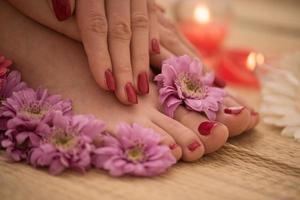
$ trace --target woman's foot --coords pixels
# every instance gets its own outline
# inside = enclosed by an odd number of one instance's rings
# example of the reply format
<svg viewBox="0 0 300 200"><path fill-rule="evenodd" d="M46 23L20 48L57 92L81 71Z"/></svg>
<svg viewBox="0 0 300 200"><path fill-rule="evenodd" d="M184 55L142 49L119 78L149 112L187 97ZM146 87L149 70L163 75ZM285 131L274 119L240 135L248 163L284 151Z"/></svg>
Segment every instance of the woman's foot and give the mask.
<svg viewBox="0 0 300 200"><path fill-rule="evenodd" d="M206 118L198 113L188 110L183 107L179 107L175 113L175 119L171 119L159 111L158 97L155 86L151 84L149 96L141 98L138 105L129 107L120 104L116 98L109 92L103 92L94 81L88 69L88 64L82 46L78 43L66 38L61 35L47 29L21 15L16 11L2 1L0 4L0 22L4 28L0 33L0 40L1 41L0 51L9 57L14 59L16 67L22 74L25 81L31 86L35 88L41 86L47 88L54 93L62 94L64 98L69 98L73 100L75 111L79 113L89 113L93 114L107 122L108 129L114 132L117 123L124 121L130 123L135 122L155 130L163 136L163 142L169 146L177 159L181 158L186 161L193 161L199 159L203 154L212 152L220 148L226 141L229 135L237 135L253 127L258 122L258 116L251 113L249 109L242 107L232 98L226 98L224 105L220 110L217 117L218 122L214 123L209 122Z"/></svg>

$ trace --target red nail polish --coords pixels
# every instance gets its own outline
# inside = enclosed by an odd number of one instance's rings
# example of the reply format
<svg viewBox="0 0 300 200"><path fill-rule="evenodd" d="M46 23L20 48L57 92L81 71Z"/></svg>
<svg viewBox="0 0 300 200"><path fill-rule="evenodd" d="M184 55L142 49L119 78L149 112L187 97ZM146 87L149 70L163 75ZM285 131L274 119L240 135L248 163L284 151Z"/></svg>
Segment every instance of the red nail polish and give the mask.
<svg viewBox="0 0 300 200"><path fill-rule="evenodd" d="M170 145L169 146L170 150L173 150L177 148L177 144L175 143Z"/></svg>
<svg viewBox="0 0 300 200"><path fill-rule="evenodd" d="M259 113L253 110L251 110L251 115L252 115L254 116L259 115Z"/></svg>
<svg viewBox="0 0 300 200"><path fill-rule="evenodd" d="M218 77L215 77L213 84L218 87L223 88L226 86L226 82L222 79Z"/></svg>
<svg viewBox="0 0 300 200"><path fill-rule="evenodd" d="M211 129L212 131L213 127L218 123L214 121L205 121L201 123L198 127L198 132L202 135L207 136L211 134Z"/></svg>
<svg viewBox="0 0 300 200"><path fill-rule="evenodd" d="M226 114L232 114L237 115L241 113L243 109L244 111L245 107L241 106L238 107L235 107L225 108L224 111Z"/></svg>
<svg viewBox="0 0 300 200"><path fill-rule="evenodd" d="M141 94L145 94L149 93L149 87L148 76L146 72L143 72L139 74L138 77L138 88Z"/></svg>
<svg viewBox="0 0 300 200"><path fill-rule="evenodd" d="M125 87L125 88L127 95L128 100L130 103L137 104L138 102L136 93L131 83L127 83Z"/></svg>
<svg viewBox="0 0 300 200"><path fill-rule="evenodd" d="M105 77L107 86L109 90L114 91L115 91L116 86L115 85L115 81L112 71L109 69L108 68L105 72Z"/></svg>
<svg viewBox="0 0 300 200"><path fill-rule="evenodd" d="M158 54L160 54L160 47L159 43L157 39L152 39L151 45L153 53Z"/></svg>
<svg viewBox="0 0 300 200"><path fill-rule="evenodd" d="M5 59L5 57L4 56L0 56L0 63L2 63Z"/></svg>
<svg viewBox="0 0 300 200"><path fill-rule="evenodd" d="M201 146L199 142L196 141L188 145L188 149L192 152L196 150L197 148Z"/></svg>
<svg viewBox="0 0 300 200"><path fill-rule="evenodd" d="M61 21L65 20L71 16L71 9L69 0L52 0L53 9L55 13L56 17L59 21Z"/></svg>

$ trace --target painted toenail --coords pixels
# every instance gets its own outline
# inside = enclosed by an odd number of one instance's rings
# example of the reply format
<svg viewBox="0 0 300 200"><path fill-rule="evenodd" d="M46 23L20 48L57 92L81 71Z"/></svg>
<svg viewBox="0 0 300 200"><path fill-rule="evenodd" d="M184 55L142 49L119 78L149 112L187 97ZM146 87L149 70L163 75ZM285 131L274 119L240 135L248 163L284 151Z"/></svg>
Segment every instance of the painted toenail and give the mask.
<svg viewBox="0 0 300 200"><path fill-rule="evenodd" d="M201 146L199 142L196 141L188 145L188 149L192 152L196 150L197 148Z"/></svg>
<svg viewBox="0 0 300 200"><path fill-rule="evenodd" d="M136 93L131 83L127 83L125 87L125 88L127 95L128 100L130 103L137 104L138 102Z"/></svg>
<svg viewBox="0 0 300 200"><path fill-rule="evenodd" d="M253 110L251 110L251 115L255 116L259 115L259 113Z"/></svg>
<svg viewBox="0 0 300 200"><path fill-rule="evenodd" d="M105 77L107 86L109 90L114 91L115 91L115 81L112 71L109 69L108 68L105 72Z"/></svg>
<svg viewBox="0 0 300 200"><path fill-rule="evenodd" d="M237 107L233 107L225 108L224 111L226 114L232 114L237 115L241 113L245 108L244 106L241 106Z"/></svg>
<svg viewBox="0 0 300 200"><path fill-rule="evenodd" d="M224 88L226 86L226 82L222 79L218 77L215 77L213 84L218 87Z"/></svg>
<svg viewBox="0 0 300 200"><path fill-rule="evenodd" d="M149 85L148 76L146 72L143 72L139 74L138 77L138 88L141 94L145 94L149 93Z"/></svg>
<svg viewBox="0 0 300 200"><path fill-rule="evenodd" d="M178 145L175 143L170 145L169 146L170 150L172 150L176 149Z"/></svg>
<svg viewBox="0 0 300 200"><path fill-rule="evenodd" d="M207 136L211 134L211 131L217 123L218 122L212 121L205 121L201 123L198 128L198 132L202 135Z"/></svg>

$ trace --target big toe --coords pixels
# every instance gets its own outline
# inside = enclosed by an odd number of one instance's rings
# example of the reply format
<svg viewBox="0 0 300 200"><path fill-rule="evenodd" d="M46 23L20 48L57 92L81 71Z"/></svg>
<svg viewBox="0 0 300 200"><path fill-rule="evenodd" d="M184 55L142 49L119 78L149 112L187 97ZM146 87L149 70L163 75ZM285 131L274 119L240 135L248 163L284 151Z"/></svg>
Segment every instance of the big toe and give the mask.
<svg viewBox="0 0 300 200"><path fill-rule="evenodd" d="M222 123L228 128L230 137L238 135L244 132L248 129L251 124L251 115L250 110L234 101L234 100L230 98L226 98L223 105L221 107L217 114L217 121L221 122Z"/></svg>
<svg viewBox="0 0 300 200"><path fill-rule="evenodd" d="M223 146L227 140L228 136L228 131L227 127L223 124L219 122L215 121L211 121L199 113L192 111L190 111L185 108L181 106L179 107L178 107L175 113L175 119L179 121L179 122L193 131L195 135L197 135L203 143L205 147L205 154L213 152L217 150Z"/></svg>

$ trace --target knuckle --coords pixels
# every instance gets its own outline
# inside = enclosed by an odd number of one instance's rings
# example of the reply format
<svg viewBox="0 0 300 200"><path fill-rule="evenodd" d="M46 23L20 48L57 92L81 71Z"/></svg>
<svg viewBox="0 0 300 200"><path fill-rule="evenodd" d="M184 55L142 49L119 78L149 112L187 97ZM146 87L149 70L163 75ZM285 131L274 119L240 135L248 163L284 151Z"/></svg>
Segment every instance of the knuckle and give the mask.
<svg viewBox="0 0 300 200"><path fill-rule="evenodd" d="M92 32L99 34L106 34L107 32L107 26L108 28L106 17L104 15L98 14L92 13L94 14L90 14L88 22L87 29Z"/></svg>
<svg viewBox="0 0 300 200"><path fill-rule="evenodd" d="M118 74L122 76L125 75L125 76L130 75L132 74L132 70L130 66L128 65L125 65L121 66L116 70Z"/></svg>
<svg viewBox="0 0 300 200"><path fill-rule="evenodd" d="M116 23L111 26L110 25L109 34L112 39L113 39L130 40L131 36L131 29L129 23L128 23L124 21L119 21L121 22Z"/></svg>
<svg viewBox="0 0 300 200"><path fill-rule="evenodd" d="M134 29L140 28L141 29L147 29L149 25L149 20L147 16L143 14L140 14L136 13L138 14L133 14L131 21L131 27Z"/></svg>

